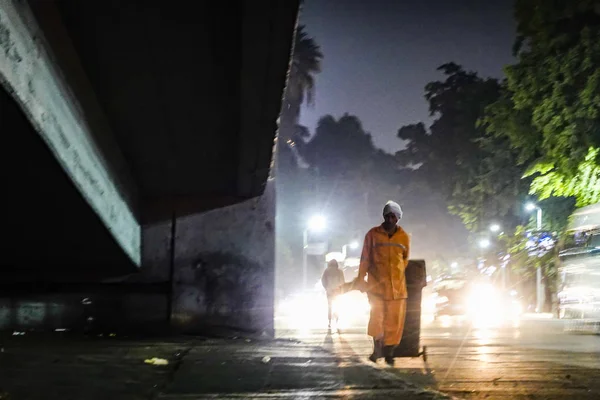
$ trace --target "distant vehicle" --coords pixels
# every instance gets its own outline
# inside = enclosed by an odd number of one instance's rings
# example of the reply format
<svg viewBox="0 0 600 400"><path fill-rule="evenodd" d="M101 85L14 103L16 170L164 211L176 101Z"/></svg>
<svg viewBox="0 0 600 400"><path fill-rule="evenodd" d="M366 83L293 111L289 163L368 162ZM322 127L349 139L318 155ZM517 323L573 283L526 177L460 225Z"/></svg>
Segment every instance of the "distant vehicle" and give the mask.
<svg viewBox="0 0 600 400"><path fill-rule="evenodd" d="M443 316L464 316L473 322L494 323L518 318L522 313L522 306L515 291L506 293L484 279L469 281L465 279L446 279L437 283L435 289L435 308L434 319Z"/></svg>
<svg viewBox="0 0 600 400"><path fill-rule="evenodd" d="M444 279L434 284L434 300L435 304L434 319L440 316L457 316L466 314L467 281L464 279L453 279Z"/></svg>
<svg viewBox="0 0 600 400"><path fill-rule="evenodd" d="M561 262L559 269L560 285L558 296L559 306L559 318L570 319L587 319L600 320L600 203L579 209L572 215L567 237L559 255Z"/></svg>

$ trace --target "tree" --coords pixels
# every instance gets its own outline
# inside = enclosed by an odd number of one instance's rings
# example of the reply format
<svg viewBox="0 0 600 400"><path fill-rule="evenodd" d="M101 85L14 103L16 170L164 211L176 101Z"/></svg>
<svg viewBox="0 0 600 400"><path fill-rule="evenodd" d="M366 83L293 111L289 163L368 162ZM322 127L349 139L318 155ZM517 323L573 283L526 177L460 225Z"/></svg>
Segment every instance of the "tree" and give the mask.
<svg viewBox="0 0 600 400"><path fill-rule="evenodd" d="M314 167L320 169L323 174L337 177L353 173L356 165L371 159L376 152L370 134L364 131L362 123L358 117L349 114L345 114L337 120L331 115L323 116L318 122L314 137L305 147L304 156Z"/></svg>
<svg viewBox="0 0 600 400"><path fill-rule="evenodd" d="M305 129L298 128L297 125L300 114L301 106L305 103L311 107L314 103L315 81L315 75L321 71L321 63L323 56L319 46L314 38L310 37L305 30L304 26L300 25L296 31L293 51L288 80L284 95L280 120L280 140L290 145L298 141L300 135L307 133Z"/></svg>
<svg viewBox="0 0 600 400"><path fill-rule="evenodd" d="M447 77L444 81L434 81L425 86L425 97L429 104L430 115L436 118L428 129L421 123L400 128L397 136L407 142L406 149L398 152L398 159L405 164L419 165L422 174L445 194L450 197L456 182L465 180L464 175L469 173L472 166L473 156L478 149L476 139L483 136L483 131L476 126L476 122L483 111L484 107L497 99L498 83L493 80L483 80L474 73L466 71L460 66L449 62L437 68Z"/></svg>
<svg viewBox="0 0 600 400"><path fill-rule="evenodd" d="M393 156L375 148L370 134L365 131L359 118L347 113L337 119L329 115L322 117L319 121L313 138L304 146L302 154L311 166L314 182L314 191L311 196L311 200L328 213L332 219L339 222L339 228L343 231L353 231L362 232L372 224L373 208L377 208L397 192L399 183L394 176L398 168Z"/></svg>
<svg viewBox="0 0 600 400"><path fill-rule="evenodd" d="M425 97L429 103L430 114L436 118L428 130L423 123L404 126L398 132L398 137L406 141L407 148L397 153L397 158L405 165L418 166L417 173L446 199L450 212L459 216L467 228L473 232L482 232L492 220L515 221L518 217L518 197L523 195L524 187L520 180L523 170L517 166L515 152L511 150L508 139L486 135L486 123L480 121L485 114L485 108L499 100L502 88L497 80L480 78L476 73L466 71L459 65L448 63L438 68L445 76L445 80L432 82L425 86Z"/></svg>
<svg viewBox="0 0 600 400"><path fill-rule="evenodd" d="M395 156L376 148L369 133L364 128L358 117L345 114L339 118L329 116L321 117L312 140L307 143L302 154L309 161L313 175L313 185L305 207L313 206L327 214L331 224L330 233L334 235L335 248L345 244L348 240L355 239L361 240L367 230L381 221L382 206L389 200L398 201L406 211L402 224L415 238L413 245L413 254L430 259L440 252L454 258L462 250L461 231L460 223L448 215L445 205L421 180L412 169L400 166Z"/></svg>
<svg viewBox="0 0 600 400"><path fill-rule="evenodd" d="M288 259L293 257L297 260L301 252L295 244L302 243L302 221L298 221L298 211L303 209L305 205L304 201L311 187L310 172L306 170L307 165L300 155L304 141L308 139L310 135L308 129L298 124L301 106L305 103L313 105L315 86L315 77L320 71L320 66L323 55L316 41L306 33L304 26L299 26L296 31L287 85L284 94L279 122L279 129L276 154L276 168L277 182L276 187L278 203L276 230L278 243L288 243L287 255ZM278 268L288 274L293 272L291 262L281 262Z"/></svg>
<svg viewBox="0 0 600 400"><path fill-rule="evenodd" d="M290 69L290 79L286 91L286 100L289 105L293 115L296 119L300 113L300 107L305 101L309 105L314 105L314 100L315 80L314 75L321 71L321 61L323 57L320 47L313 38L307 34L303 25L300 25L297 30L295 38L294 52Z"/></svg>
<svg viewBox="0 0 600 400"><path fill-rule="evenodd" d="M531 192L544 199L553 196L576 196L578 206L600 202L600 2L596 0L571 1L517 0L515 5L518 39L514 47L519 63L506 68L507 79L505 96L490 109L490 117L496 121L511 121L491 124L491 130L498 134L505 134L519 153L519 161L529 166L525 175L531 178Z"/></svg>

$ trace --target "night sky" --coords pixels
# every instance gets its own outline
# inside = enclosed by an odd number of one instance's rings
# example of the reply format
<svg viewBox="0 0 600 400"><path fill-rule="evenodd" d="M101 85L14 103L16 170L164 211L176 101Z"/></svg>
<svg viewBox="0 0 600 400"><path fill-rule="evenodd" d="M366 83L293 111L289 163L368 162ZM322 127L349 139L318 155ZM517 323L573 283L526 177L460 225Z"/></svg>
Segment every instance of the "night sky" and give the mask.
<svg viewBox="0 0 600 400"><path fill-rule="evenodd" d="M363 121L365 129L372 134L376 145L392 153L402 147L402 142L395 136L399 127L413 122L428 121L428 111L423 88L429 82L442 77L435 69L441 64L453 61L484 76L502 77L502 67L513 62L511 51L515 33L515 25L512 15L512 0L306 0L300 21L321 46L325 57L316 82L316 104L314 108L303 108L301 122L313 131L318 119L325 114L340 116L345 112L357 115Z"/></svg>

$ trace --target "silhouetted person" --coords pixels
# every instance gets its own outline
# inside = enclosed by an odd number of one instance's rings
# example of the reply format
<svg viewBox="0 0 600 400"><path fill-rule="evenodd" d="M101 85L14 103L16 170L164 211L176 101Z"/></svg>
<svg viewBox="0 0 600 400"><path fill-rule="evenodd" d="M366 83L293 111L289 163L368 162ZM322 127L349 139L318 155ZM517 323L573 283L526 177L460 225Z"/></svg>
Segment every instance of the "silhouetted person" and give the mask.
<svg viewBox="0 0 600 400"><path fill-rule="evenodd" d="M328 262L328 265L323 274L321 280L322 284L326 291L328 303L328 327L331 327L332 318L334 317L333 312L333 300L339 295L341 287L345 282L343 271L339 269L338 261L334 259ZM339 317L340 316L335 315L336 323Z"/></svg>

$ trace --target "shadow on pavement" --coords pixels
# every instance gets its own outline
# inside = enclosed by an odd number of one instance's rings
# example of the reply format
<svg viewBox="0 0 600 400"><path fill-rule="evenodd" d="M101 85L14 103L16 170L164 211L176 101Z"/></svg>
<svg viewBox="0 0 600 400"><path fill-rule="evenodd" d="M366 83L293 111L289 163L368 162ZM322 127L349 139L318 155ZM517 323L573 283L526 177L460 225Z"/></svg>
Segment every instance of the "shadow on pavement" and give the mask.
<svg viewBox="0 0 600 400"><path fill-rule="evenodd" d="M350 359L355 362L372 367L393 375L413 384L435 390L438 390L439 385L435 375L435 370L426 362L419 358L396 358L396 364L394 368L388 367L382 360L375 364L369 361L366 354L358 354L354 349L349 341L339 332L337 338L337 349L330 330L328 331L324 339L323 343L326 350L339 354L343 354L345 358ZM410 362L406 363L407 359Z"/></svg>

